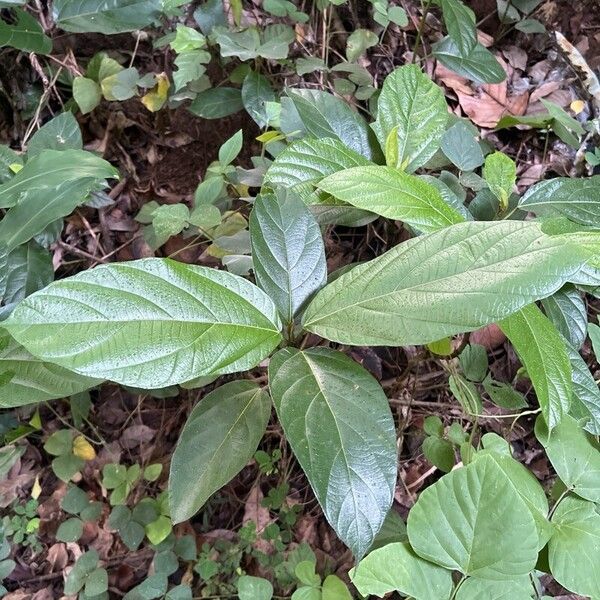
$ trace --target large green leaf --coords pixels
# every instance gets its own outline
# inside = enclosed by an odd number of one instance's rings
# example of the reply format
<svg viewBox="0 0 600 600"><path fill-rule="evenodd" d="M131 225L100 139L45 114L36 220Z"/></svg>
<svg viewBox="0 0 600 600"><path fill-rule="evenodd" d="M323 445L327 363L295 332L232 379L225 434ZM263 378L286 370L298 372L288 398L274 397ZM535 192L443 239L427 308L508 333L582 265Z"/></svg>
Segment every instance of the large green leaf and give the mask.
<svg viewBox="0 0 600 600"><path fill-rule="evenodd" d="M335 197L356 207L368 210L388 218L400 220L422 232L431 232L464 221L463 217L442 199L440 192L433 186L416 176L408 174L392 167L380 166L367 166L347 169L328 176L318 184L319 188Z"/></svg>
<svg viewBox="0 0 600 600"><path fill-rule="evenodd" d="M580 355L576 348L567 341L565 342L572 369L572 381L573 393L570 414L579 421L582 427L587 431L595 435L600 435L600 391L596 382L586 363Z"/></svg>
<svg viewBox="0 0 600 600"><path fill-rule="evenodd" d="M218 87L205 90L199 93L188 108L195 115L208 119L215 119L224 117L242 110L244 107L240 90L236 88L224 87Z"/></svg>
<svg viewBox="0 0 600 600"><path fill-rule="evenodd" d="M0 329L0 408L7 408L25 405L70 396L90 388L98 384L101 380L82 376L56 365L39 359L33 356L13 339L9 335L5 330Z"/></svg>
<svg viewBox="0 0 600 600"><path fill-rule="evenodd" d="M260 128L267 126L269 121L267 110L265 106L267 102L273 102L276 100L275 93L272 88L268 79L263 75L254 71L250 71L244 80L241 93L244 107L248 113Z"/></svg>
<svg viewBox="0 0 600 600"><path fill-rule="evenodd" d="M266 291L278 308L286 323L291 323L296 313L309 297L327 282L327 269L324 246L320 229L316 221L299 196L293 193L280 192L276 196L272 194L262 194L257 197L250 218L250 233L254 270L257 282L262 289Z"/></svg>
<svg viewBox="0 0 600 600"><path fill-rule="evenodd" d="M97 183L97 179L89 177L85 177L66 181L52 188L40 187L33 187L22 194L17 204L9 209L0 223L0 242L4 243L10 250L28 241L41 232L51 223L68 215L78 206L86 201L90 193Z"/></svg>
<svg viewBox="0 0 600 600"><path fill-rule="evenodd" d="M454 600L531 600L533 596L533 587L526 577L524 582L502 581L488 581L476 578L469 578L460 586Z"/></svg>
<svg viewBox="0 0 600 600"><path fill-rule="evenodd" d="M568 495L557 508L553 516L552 521L556 528L556 532L549 543L549 563L552 574L556 580L570 591L579 594L596 598L600 596L600 571L598 567L600 560L600 515L597 511L597 507L593 503Z"/></svg>
<svg viewBox="0 0 600 600"><path fill-rule="evenodd" d="M543 300L542 304L546 314L560 333L577 349L581 348L587 336L587 309L586 304L581 293L571 285L564 287L553 295Z"/></svg>
<svg viewBox="0 0 600 600"><path fill-rule="evenodd" d="M31 15L18 7L12 10L13 16L11 22L6 22L0 14L0 47L5 46L10 46L24 51L45 54L49 54L52 50L52 42L50 38L46 36L39 22Z"/></svg>
<svg viewBox="0 0 600 600"><path fill-rule="evenodd" d="M475 461L486 455L493 460L504 473L517 493L530 511L535 522L539 538L538 547L539 551L545 546L552 533L552 528L548 520L548 502L544 490L531 471L511 456L502 454L491 449L487 449L475 453Z"/></svg>
<svg viewBox="0 0 600 600"><path fill-rule="evenodd" d="M504 221L492 223L476 222L460 223L401 244L376 259L357 266L322 289L309 304L303 318L305 328L331 340L354 345L393 345L424 344L461 332L473 330L498 321L534 301L554 293L576 272L586 259L586 251L560 238L554 238L543 233L537 223Z"/></svg>
<svg viewBox="0 0 600 600"><path fill-rule="evenodd" d="M20 199L22 194L42 188L50 195L53 189L63 184L85 178L93 178L99 180L118 177L118 173L115 168L106 161L86 151L80 150L44 150L28 161L22 169L10 180L0 186L0 208L8 208L14 206Z"/></svg>
<svg viewBox="0 0 600 600"><path fill-rule="evenodd" d="M383 597L395 590L405 596L409 596L417 600L448 600L451 594L453 585L451 572L446 569L425 560L415 554L408 543L392 543L370 553L359 564L351 573L351 579L361 595L366 597L372 595Z"/></svg>
<svg viewBox="0 0 600 600"><path fill-rule="evenodd" d="M511 579L529 573L535 565L538 554L538 535L533 517L507 476L491 456L483 456L467 466L453 471L423 491L409 514L407 525L409 540L416 553L424 558L447 568L484 579L499 580Z"/></svg>
<svg viewBox="0 0 600 600"><path fill-rule="evenodd" d="M374 159L374 153L370 139L370 131L366 121L345 102L329 93L321 90L295 89L287 91L289 95L309 136L316 138L336 138L349 148L369 159Z"/></svg>
<svg viewBox="0 0 600 600"><path fill-rule="evenodd" d="M404 168L409 171L413 171L427 162L439 148L449 115L443 91L415 65L407 65L397 69L386 77L378 101L377 120L371 125L382 148L388 147L388 139L390 135L397 138L396 164L392 165Z"/></svg>
<svg viewBox="0 0 600 600"><path fill-rule="evenodd" d="M373 165L370 161L360 154L349 148L336 138L315 139L311 138L305 138L292 144L278 155L267 171L264 184L292 188L299 193L309 205L320 200L313 192L313 186L322 180L325 176L354 167Z"/></svg>
<svg viewBox="0 0 600 600"><path fill-rule="evenodd" d="M269 367L269 382L274 403L287 440L308 478L327 519L338 535L352 550L359 560L366 553L382 525L393 500L397 467L394 423L387 399L379 384L365 369L340 352L321 347L302 351L289 348L274 354Z"/></svg>
<svg viewBox="0 0 600 600"><path fill-rule="evenodd" d="M577 223L598 228L600 223L600 174L587 178L554 178L540 182L528 189L519 202L519 207L526 211L530 211L539 216L552 216L561 215Z"/></svg>
<svg viewBox="0 0 600 600"><path fill-rule="evenodd" d="M506 79L506 74L504 70L492 53L479 43L475 45L468 54L462 54L453 39L447 37L433 45L433 55L446 67L465 77L480 83L500 83Z"/></svg>
<svg viewBox="0 0 600 600"><path fill-rule="evenodd" d="M151 389L177 384L203 375L229 373L253 367L269 354L281 340L279 317L271 300L253 284L235 275L210 268L187 265L166 259L144 259L120 264L103 265L54 283L24 300L4 323L10 333L33 354L84 375L110 379L123 384Z"/></svg>
<svg viewBox="0 0 600 600"><path fill-rule="evenodd" d="M271 402L268 394L252 381L231 381L211 392L194 407L181 432L171 463L169 486L169 500L173 522L181 522L192 517L205 503L210 496L230 481L251 459L265 431L271 411Z"/></svg>
<svg viewBox="0 0 600 600"><path fill-rule="evenodd" d="M480 145L476 139L471 125L462 121L458 121L444 133L441 142L441 149L447 158L462 171L471 171L483 164L484 158L482 150Z"/></svg>
<svg viewBox="0 0 600 600"><path fill-rule="evenodd" d="M549 435L546 425L539 417L536 422L535 432L538 439L542 444L558 476L567 487L580 497L595 502L600 502L600 447L596 441L591 435L580 428L576 420L570 416L566 415L561 422Z"/></svg>
<svg viewBox="0 0 600 600"><path fill-rule="evenodd" d="M5 269L5 284L3 298L4 305L16 304L21 300L52 282L54 278L54 272L51 255L48 251L32 240L30 243L17 247L8 254Z"/></svg>
<svg viewBox="0 0 600 600"><path fill-rule="evenodd" d="M461 0L438 0L442 8L443 17L446 28L449 35L455 43L461 55L468 55L477 44L477 34L475 22L475 16L472 10L465 5Z"/></svg>
<svg viewBox="0 0 600 600"><path fill-rule="evenodd" d="M87 33L94 32L106 34L112 34L138 30L150 25L160 15L162 4L160 0L54 0L53 5L53 12L54 20L59 27L66 31L78 33Z"/></svg>
<svg viewBox="0 0 600 600"><path fill-rule="evenodd" d="M564 340L551 322L536 305L532 304L501 321L500 326L511 342L523 364L532 383L543 414L551 431L558 424L570 408L572 392L572 370Z"/></svg>
<svg viewBox="0 0 600 600"><path fill-rule="evenodd" d="M66 111L53 118L42 126L31 138L27 147L27 156L29 160L44 150L66 150L70 149L81 150L83 146L82 135L78 124L71 111Z"/></svg>

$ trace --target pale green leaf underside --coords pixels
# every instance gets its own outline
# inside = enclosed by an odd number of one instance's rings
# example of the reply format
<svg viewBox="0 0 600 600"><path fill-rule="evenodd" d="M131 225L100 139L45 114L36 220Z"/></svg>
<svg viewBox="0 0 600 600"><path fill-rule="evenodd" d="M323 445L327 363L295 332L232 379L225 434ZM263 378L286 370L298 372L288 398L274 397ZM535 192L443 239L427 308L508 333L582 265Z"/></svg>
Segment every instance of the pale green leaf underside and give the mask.
<svg viewBox="0 0 600 600"><path fill-rule="evenodd" d="M556 528L556 532L549 542L549 563L552 574L558 582L572 592L594 598L600 597L600 571L598 567L600 560L600 516L595 505L591 503L573 496L567 496L557 508L553 516L552 521Z"/></svg>
<svg viewBox="0 0 600 600"><path fill-rule="evenodd" d="M328 176L318 184L319 188L337 198L359 208L371 211L388 218L402 221L422 232L427 233L464 221L463 217L444 201L439 191L433 186L419 178L390 167L382 166L367 166L347 169Z"/></svg>
<svg viewBox="0 0 600 600"><path fill-rule="evenodd" d="M397 147L398 166L405 165L406 170L410 172L425 164L439 148L449 115L443 91L415 65L408 65L397 69L387 76L378 100L377 118L372 126L381 147L385 148L388 137L393 129L397 127Z"/></svg>
<svg viewBox="0 0 600 600"><path fill-rule="evenodd" d="M126 263L101 266L55 283L29 297L17 307L5 324L10 333L33 354L84 375L113 380L122 384L150 389L177 384L203 375L229 373L253 367L268 355L281 341L279 316L272 301L253 284L235 275L209 268L186 265L167 259L143 259Z"/></svg>
<svg viewBox="0 0 600 600"><path fill-rule="evenodd" d="M553 323L559 332L577 349L581 348L587 336L587 307L582 295L577 289L572 286L566 286L553 295L543 300L543 307L546 314Z"/></svg>
<svg viewBox="0 0 600 600"><path fill-rule="evenodd" d="M460 223L400 244L380 257L357 266L322 289L309 304L303 318L305 328L330 340L355 345L391 345L424 344L465 331L471 331L504 318L530 303L554 293L580 269L587 256L585 251L558 238L547 236L536 223L505 221L492 223L480 222Z"/></svg>
<svg viewBox="0 0 600 600"><path fill-rule="evenodd" d="M316 221L297 194L280 192L277 196L269 194L262 194L257 197L250 218L250 232L254 269L257 282L275 303L286 322L291 322L297 311L310 296L326 283L327 269L324 246L320 229Z"/></svg>
<svg viewBox="0 0 600 600"><path fill-rule="evenodd" d="M83 391L98 384L101 380L82 376L67 370L57 365L35 358L14 340L4 330L0 330L0 398L0 408L7 408L21 406L66 397Z"/></svg>
<svg viewBox="0 0 600 600"><path fill-rule="evenodd" d="M531 600L533 592L533 588L526 577L523 582L503 581L488 581L475 578L468 578L460 587L455 597L455 600Z"/></svg>
<svg viewBox="0 0 600 600"><path fill-rule="evenodd" d="M397 467L394 425L388 402L380 386L366 370L340 352L324 348L305 350L285 349L273 356L269 368L269 381L274 404L288 441L307 476L328 520L338 535L352 550L358 558L362 557L371 545L384 521L393 499Z"/></svg>
<svg viewBox="0 0 600 600"><path fill-rule="evenodd" d="M408 543L392 543L370 553L359 564L351 573L352 582L363 596L373 595L383 597L391 592L395 591L418 600L448 600L453 586L451 572L444 568L422 559L413 552Z"/></svg>
<svg viewBox="0 0 600 600"><path fill-rule="evenodd" d="M600 390L589 368L575 347L566 342L566 346L572 369L572 375L573 397L572 397L570 414L579 421L582 427L587 431L595 435L600 435Z"/></svg>
<svg viewBox="0 0 600 600"><path fill-rule="evenodd" d="M171 513L174 522L181 522L192 517L205 503L210 496L230 481L246 464L252 457L265 430L271 411L271 402L268 394L252 381L236 381L224 384L206 396L195 406L181 432L171 463L169 490Z"/></svg>
<svg viewBox="0 0 600 600"><path fill-rule="evenodd" d="M528 574L535 565L538 554L538 536L532 515L501 468L490 456L483 456L467 466L453 471L423 491L409 514L407 526L410 542L416 553L425 559L450 569L481 578L500 581Z"/></svg>
<svg viewBox="0 0 600 600"><path fill-rule="evenodd" d="M572 370L564 341L552 323L534 303L520 310L501 322L500 326L511 342L527 371L535 390L544 417L550 429L555 427L570 408L572 392Z"/></svg>

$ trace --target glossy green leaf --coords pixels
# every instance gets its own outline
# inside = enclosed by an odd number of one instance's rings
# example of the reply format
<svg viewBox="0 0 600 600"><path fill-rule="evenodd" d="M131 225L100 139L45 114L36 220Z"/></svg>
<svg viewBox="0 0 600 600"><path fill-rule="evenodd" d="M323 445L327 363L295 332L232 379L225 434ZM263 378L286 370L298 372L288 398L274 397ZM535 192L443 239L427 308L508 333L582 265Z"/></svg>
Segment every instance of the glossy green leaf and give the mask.
<svg viewBox="0 0 600 600"><path fill-rule="evenodd" d="M53 16L57 26L66 31L78 33L86 33L95 32L109 35L142 29L157 19L161 11L161 0L80 0L76 2L72 0L54 0L53 5Z"/></svg>
<svg viewBox="0 0 600 600"><path fill-rule="evenodd" d="M461 55L466 56L470 53L477 44L477 34L475 22L475 16L472 10L460 0L440 0L444 22L449 36L455 43Z"/></svg>
<svg viewBox="0 0 600 600"><path fill-rule="evenodd" d="M237 276L210 268L192 266L165 259L144 259L120 264L103 265L52 284L24 300L4 324L11 334L32 353L84 375L109 379L128 385L152 389L180 383L204 375L240 371L256 365L276 347L281 339L279 319L273 302L254 285Z"/></svg>
<svg viewBox="0 0 600 600"><path fill-rule="evenodd" d="M533 517L506 475L491 456L483 456L467 466L453 471L423 491L409 514L407 526L410 543L417 554L423 558L452 570L484 579L501 581L529 573L535 565L538 553L538 535Z"/></svg>
<svg viewBox="0 0 600 600"><path fill-rule="evenodd" d="M118 173L115 168L106 161L89 152L81 150L44 150L28 161L22 169L10 180L0 186L0 207L7 208L14 206L19 202L23 194L28 193L32 195L38 190L45 189L47 194L52 194L51 189L85 178L92 178L98 180L118 177Z"/></svg>
<svg viewBox="0 0 600 600"><path fill-rule="evenodd" d="M526 577L524 582L502 581L488 581L476 578L469 578L460 586L454 600L531 600L533 592L532 585Z"/></svg>
<svg viewBox="0 0 600 600"><path fill-rule="evenodd" d="M479 43L475 45L471 51L467 54L463 55L454 41L450 37L446 37L439 42L433 44L433 54L444 66L461 75L479 83L500 83L506 79L506 74L504 70L492 53Z"/></svg>
<svg viewBox="0 0 600 600"><path fill-rule="evenodd" d="M97 385L102 380L85 377L72 372L53 364L34 357L8 335L6 331L0 329L0 407L7 408L26 405L70 396Z"/></svg>
<svg viewBox="0 0 600 600"><path fill-rule="evenodd" d="M309 136L317 139L326 138L333 138L337 139L350 149L369 159L373 159L374 155L370 138L370 131L366 121L345 102L329 93L321 90L299 89L288 90L288 96L292 101Z"/></svg>
<svg viewBox="0 0 600 600"><path fill-rule="evenodd" d="M539 182L528 189L519 202L519 207L526 211L530 211L539 216L563 216L577 223L598 228L600 221L600 175L590 177L578 178L559 177Z"/></svg>
<svg viewBox="0 0 600 600"><path fill-rule="evenodd" d="M385 394L375 379L362 367L340 352L321 347L302 351L290 348L282 350L273 356L269 368L269 380L273 400L287 439L307 476L327 519L338 535L360 559L369 548L382 525L393 500L397 466L394 423Z"/></svg>
<svg viewBox="0 0 600 600"><path fill-rule="evenodd" d="M567 496L558 506L552 519L556 532L549 542L549 563L552 574L558 582L572 592L595 598L600 595L600 571L598 567L600 560L600 516L594 504L573 496Z"/></svg>
<svg viewBox="0 0 600 600"><path fill-rule="evenodd" d="M408 543L391 543L368 554L350 574L352 582L363 596L373 595L383 597L394 591L418 600L446 600L450 597L453 585L450 571L421 558L415 554Z"/></svg>
<svg viewBox="0 0 600 600"><path fill-rule="evenodd" d="M582 295L577 289L572 286L566 286L553 295L543 300L542 303L545 313L563 337L564 337L577 349L581 348L587 336L587 307Z"/></svg>
<svg viewBox="0 0 600 600"><path fill-rule="evenodd" d="M565 343L571 364L572 370L572 380L573 394L570 413L574 418L578 420L583 428L587 431L595 435L600 435L600 390L588 366L581 356L576 348L567 341Z"/></svg>
<svg viewBox="0 0 600 600"><path fill-rule="evenodd" d="M244 80L241 93L244 107L249 114L259 127L263 128L268 125L269 120L265 105L268 102L273 102L277 99L268 79L263 75L255 71L250 71Z"/></svg>
<svg viewBox="0 0 600 600"><path fill-rule="evenodd" d="M456 224L439 231L404 242L376 259L357 266L323 288L309 304L303 318L305 328L330 340L357 345L393 345L424 344L458 333L476 329L504 318L530 303L556 292L585 261L587 252L557 237L546 236L537 223L504 221L492 223L472 222Z"/></svg>
<svg viewBox="0 0 600 600"><path fill-rule="evenodd" d="M457 167L463 171L471 171L482 165L484 161L484 157L480 146L473 134L471 127L462 121L458 121L444 133L441 142L441 149L448 159Z"/></svg>
<svg viewBox="0 0 600 600"><path fill-rule="evenodd" d="M572 370L564 341L552 323L534 303L524 308L500 322L500 326L514 347L532 382L543 415L551 431L558 424L570 408L572 392Z"/></svg>
<svg viewBox="0 0 600 600"><path fill-rule="evenodd" d="M73 115L70 111L65 111L44 124L31 138L27 147L27 156L28 160L37 155L44 150L81 150L83 146L81 131L78 123Z"/></svg>
<svg viewBox="0 0 600 600"><path fill-rule="evenodd" d="M271 411L271 402L268 394L252 381L235 381L227 383L208 394L195 406L182 430L171 463L169 490L169 499L173 521L177 523L190 518L203 506L210 496L230 481L251 459L265 431Z"/></svg>
<svg viewBox="0 0 600 600"><path fill-rule="evenodd" d="M17 204L9 209L0 223L0 242L6 245L9 251L25 243L44 230L48 225L72 213L75 208L86 201L90 193L98 183L98 179L90 177L82 177L77 179L68 180L53 187L33 187L22 194Z"/></svg>
<svg viewBox="0 0 600 600"><path fill-rule="evenodd" d="M224 143L220 146L218 155L219 161L222 165L229 165L235 160L241 151L243 146L243 131L240 129Z"/></svg>
<svg viewBox="0 0 600 600"><path fill-rule="evenodd" d="M574 419L567 414L558 426L549 435L546 425L539 417L536 422L535 432L538 439L543 445L547 455L558 476L567 488L582 498L595 502L600 502L600 447L594 438L588 433L582 430Z"/></svg>
<svg viewBox="0 0 600 600"><path fill-rule="evenodd" d="M224 87L216 87L200 92L188 108L193 114L206 119L218 119L238 112L244 108L243 102L240 90L236 88Z"/></svg>
<svg viewBox="0 0 600 600"><path fill-rule="evenodd" d="M46 36L39 22L34 16L19 8L14 8L11 13L12 17L10 21L5 20L0 15L0 47L9 46L24 51L42 54L49 54L52 50L52 42L50 38Z"/></svg>
<svg viewBox="0 0 600 600"><path fill-rule="evenodd" d="M355 167L334 173L319 182L318 187L333 196L358 208L369 210L385 217L402 221L422 232L431 232L464 221L463 217L443 200L438 190L433 186L417 177L387 166L368 166L366 167Z"/></svg>
<svg viewBox="0 0 600 600"><path fill-rule="evenodd" d="M16 304L24 298L49 284L55 278L51 254L32 240L30 243L17 247L8 254L5 269L5 288L3 296L4 305Z"/></svg>
<svg viewBox="0 0 600 600"><path fill-rule="evenodd" d="M262 194L257 197L250 218L250 232L254 270L257 283L270 297L276 305L285 322L291 323L296 313L309 297L324 285L327 279L327 269L324 246L320 229L316 221L298 195L281 191L277 195Z"/></svg>
<svg viewBox="0 0 600 600"><path fill-rule="evenodd" d="M432 157L439 148L448 118L448 110L443 91L429 77L422 73L418 65L407 65L397 69L386 77L378 101L377 119L372 125L381 147L385 149L389 134L397 127L397 166L411 172L423 165Z"/></svg>
<svg viewBox="0 0 600 600"><path fill-rule="evenodd" d="M478 344L468 344L462 351L459 357L460 365L465 376L470 380L476 382L480 382L484 380L488 371L489 366L487 353L485 348Z"/></svg>

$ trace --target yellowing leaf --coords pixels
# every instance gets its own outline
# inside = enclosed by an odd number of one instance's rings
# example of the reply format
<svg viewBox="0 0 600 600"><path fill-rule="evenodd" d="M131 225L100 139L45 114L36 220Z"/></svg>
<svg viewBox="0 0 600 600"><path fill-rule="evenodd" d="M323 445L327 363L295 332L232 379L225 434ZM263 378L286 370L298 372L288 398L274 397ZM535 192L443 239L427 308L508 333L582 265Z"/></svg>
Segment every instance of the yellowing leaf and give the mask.
<svg viewBox="0 0 600 600"><path fill-rule="evenodd" d="M96 457L96 453L93 447L86 439L83 435L80 435L75 438L73 442L73 454L78 457L82 459L87 461L92 460Z"/></svg>
<svg viewBox="0 0 600 600"><path fill-rule="evenodd" d="M17 173L23 168L23 165L18 163L13 163L9 165L9 168L12 172Z"/></svg>
<svg viewBox="0 0 600 600"><path fill-rule="evenodd" d="M452 341L450 337L446 337L439 340L427 344L427 348L433 353L438 355L445 356L452 354Z"/></svg>
<svg viewBox="0 0 600 600"><path fill-rule="evenodd" d="M585 106L585 102L581 100L575 100L571 102L570 107L573 112L577 115L581 113L584 110Z"/></svg>
<svg viewBox="0 0 600 600"><path fill-rule="evenodd" d="M272 141L285 139L285 136L278 131L274 130L270 130L265 132L257 137L256 136L256 140L262 143L267 144Z"/></svg>
<svg viewBox="0 0 600 600"><path fill-rule="evenodd" d="M163 107L167 99L170 83L167 76L164 72L156 75L157 83L152 89L141 98L142 103L150 112L156 112Z"/></svg>
<svg viewBox="0 0 600 600"><path fill-rule="evenodd" d="M42 490L41 486L39 482L39 476L36 476L35 482L34 482L31 493L31 497L34 499L38 499L40 495Z"/></svg>

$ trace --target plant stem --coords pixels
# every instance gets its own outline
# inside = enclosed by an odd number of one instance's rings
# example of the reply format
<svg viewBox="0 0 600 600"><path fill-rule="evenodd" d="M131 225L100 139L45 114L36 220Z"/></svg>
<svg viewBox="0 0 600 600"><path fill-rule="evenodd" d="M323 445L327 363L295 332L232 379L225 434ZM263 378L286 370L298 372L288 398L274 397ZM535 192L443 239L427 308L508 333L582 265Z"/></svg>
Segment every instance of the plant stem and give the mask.
<svg viewBox="0 0 600 600"><path fill-rule="evenodd" d="M425 26L426 19L432 0L427 0L424 6L422 4L422 15L416 37L415 42L413 49L412 63L414 64L416 60L417 52L421 43L422 38Z"/></svg>
<svg viewBox="0 0 600 600"><path fill-rule="evenodd" d="M466 576L463 575L461 579L457 584L453 591L452 596L451 594L450 600L454 600L460 588L466 579Z"/></svg>

